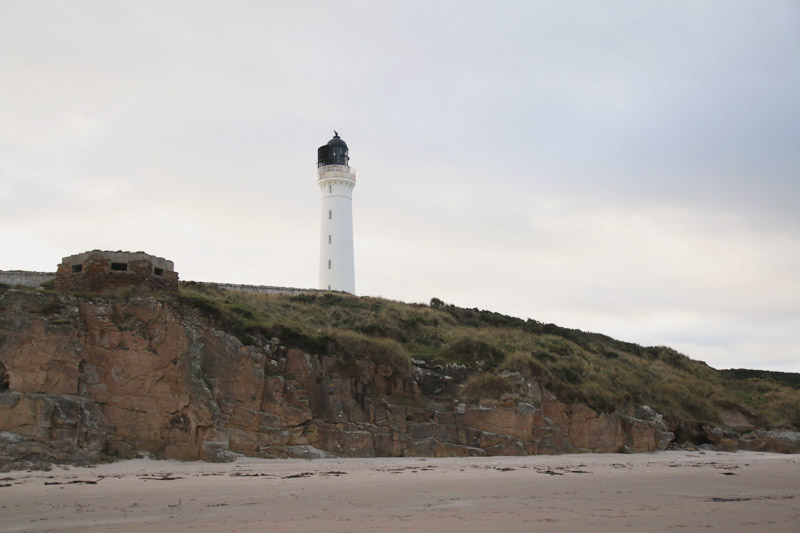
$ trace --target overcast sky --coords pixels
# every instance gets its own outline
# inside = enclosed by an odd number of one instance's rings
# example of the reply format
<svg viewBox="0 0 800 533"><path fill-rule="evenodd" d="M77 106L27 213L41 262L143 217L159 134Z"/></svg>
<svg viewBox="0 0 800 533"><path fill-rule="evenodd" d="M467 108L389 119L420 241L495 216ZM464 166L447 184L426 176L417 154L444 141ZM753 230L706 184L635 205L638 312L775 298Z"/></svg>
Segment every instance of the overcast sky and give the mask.
<svg viewBox="0 0 800 533"><path fill-rule="evenodd" d="M717 368L743 367L800 372L800 3L796 1L443 1L353 2L0 0L0 269L54 271L63 256L94 249L144 251L173 260L181 279L316 288L320 198L316 183L316 149L338 131L348 144L358 179L353 201L357 293L413 302L444 301L606 334L645 345L667 345Z"/></svg>

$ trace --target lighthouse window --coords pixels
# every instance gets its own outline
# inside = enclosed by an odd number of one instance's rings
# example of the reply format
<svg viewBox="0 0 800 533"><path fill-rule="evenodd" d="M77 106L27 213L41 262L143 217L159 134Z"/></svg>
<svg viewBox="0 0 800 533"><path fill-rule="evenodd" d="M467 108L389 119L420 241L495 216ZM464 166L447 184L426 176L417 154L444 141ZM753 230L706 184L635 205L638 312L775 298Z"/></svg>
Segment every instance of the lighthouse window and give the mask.
<svg viewBox="0 0 800 533"><path fill-rule="evenodd" d="M328 260L328 269L331 269L331 260Z"/></svg>
<svg viewBox="0 0 800 533"><path fill-rule="evenodd" d="M332 210L329 210L329 219L332 219Z"/></svg>
<svg viewBox="0 0 800 533"><path fill-rule="evenodd" d="M332 185L329 185L329 193L333 192L332 191Z"/></svg>
<svg viewBox="0 0 800 533"><path fill-rule="evenodd" d="M330 245L332 241L332 237L330 234L328 237L328 242Z"/></svg>

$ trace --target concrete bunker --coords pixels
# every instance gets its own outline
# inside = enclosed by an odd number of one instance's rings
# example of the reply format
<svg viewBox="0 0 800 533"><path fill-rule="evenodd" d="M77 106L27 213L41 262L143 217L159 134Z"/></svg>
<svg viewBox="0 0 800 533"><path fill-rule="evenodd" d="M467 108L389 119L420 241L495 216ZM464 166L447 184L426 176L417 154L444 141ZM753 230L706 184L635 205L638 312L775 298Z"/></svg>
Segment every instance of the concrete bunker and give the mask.
<svg viewBox="0 0 800 533"><path fill-rule="evenodd" d="M105 290L133 286L145 286L155 290L178 292L178 274L174 270L174 263L163 258L150 255L144 252L110 251L93 250L63 258L56 273L54 287L57 292L101 292Z"/></svg>

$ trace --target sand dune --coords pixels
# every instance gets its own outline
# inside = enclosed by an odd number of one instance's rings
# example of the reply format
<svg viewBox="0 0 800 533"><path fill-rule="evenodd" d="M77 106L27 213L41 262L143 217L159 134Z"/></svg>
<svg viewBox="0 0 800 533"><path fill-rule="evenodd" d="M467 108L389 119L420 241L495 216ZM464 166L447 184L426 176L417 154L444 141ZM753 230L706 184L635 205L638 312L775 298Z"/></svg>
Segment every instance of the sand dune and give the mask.
<svg viewBox="0 0 800 533"><path fill-rule="evenodd" d="M29 531L171 531L308 531L343 532L364 530L469 532L474 531L640 531L702 530L800 532L800 456L742 452L733 454L714 452L663 452L655 454L627 455L603 454L455 459L388 458L384 459L262 460L243 458L231 464L185 463L171 461L133 460L87 468L57 467L50 472L16 472L0 475L0 532Z"/></svg>

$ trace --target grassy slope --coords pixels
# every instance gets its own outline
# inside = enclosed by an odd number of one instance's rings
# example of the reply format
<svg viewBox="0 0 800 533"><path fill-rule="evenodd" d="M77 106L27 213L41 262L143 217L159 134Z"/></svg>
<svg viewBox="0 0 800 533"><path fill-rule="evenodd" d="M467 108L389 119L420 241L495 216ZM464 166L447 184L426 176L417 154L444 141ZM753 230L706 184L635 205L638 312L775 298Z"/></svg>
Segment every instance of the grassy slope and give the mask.
<svg viewBox="0 0 800 533"><path fill-rule="evenodd" d="M643 347L604 336L479 310L458 308L434 299L431 306L336 294L287 296L224 291L191 282L181 284L181 299L211 315L247 343L255 335L280 337L284 343L318 352L331 351L342 354L366 356L399 369L408 368L408 356L435 362L459 362L478 369L508 368L542 379L564 401L583 401L597 409L607 411L623 406L647 404L664 414L690 421L720 423L722 409L745 412L758 418L762 425L800 427L800 390L789 383L774 380L767 374L721 372L666 347Z"/></svg>

